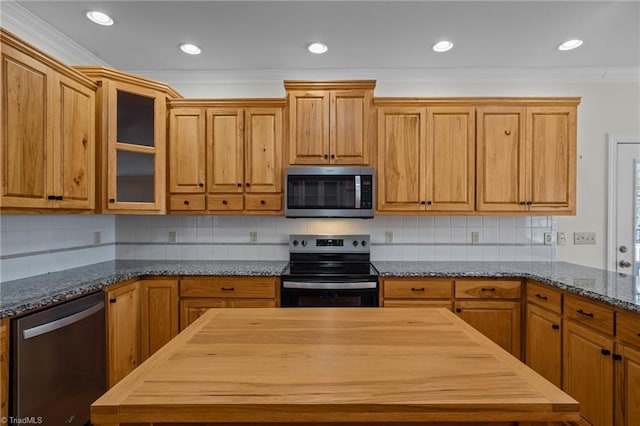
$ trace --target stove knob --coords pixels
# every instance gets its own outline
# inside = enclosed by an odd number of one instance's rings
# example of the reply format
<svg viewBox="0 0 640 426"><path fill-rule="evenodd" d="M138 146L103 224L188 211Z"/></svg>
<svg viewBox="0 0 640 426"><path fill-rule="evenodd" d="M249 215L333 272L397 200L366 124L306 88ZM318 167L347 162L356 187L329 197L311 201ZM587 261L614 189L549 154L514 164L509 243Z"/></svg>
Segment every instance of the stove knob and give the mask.
<svg viewBox="0 0 640 426"><path fill-rule="evenodd" d="M358 246L358 241L356 240L353 241L353 246L356 247Z"/></svg>
<svg viewBox="0 0 640 426"><path fill-rule="evenodd" d="M361 244L363 247L367 245L367 241L366 240L362 240L361 243Z"/></svg>
<svg viewBox="0 0 640 426"><path fill-rule="evenodd" d="M301 243L303 247L306 247L307 246L307 242L306 240L302 240Z"/></svg>
<svg viewBox="0 0 640 426"><path fill-rule="evenodd" d="M299 243L298 240L293 240L292 244L293 244L294 247L297 247Z"/></svg>

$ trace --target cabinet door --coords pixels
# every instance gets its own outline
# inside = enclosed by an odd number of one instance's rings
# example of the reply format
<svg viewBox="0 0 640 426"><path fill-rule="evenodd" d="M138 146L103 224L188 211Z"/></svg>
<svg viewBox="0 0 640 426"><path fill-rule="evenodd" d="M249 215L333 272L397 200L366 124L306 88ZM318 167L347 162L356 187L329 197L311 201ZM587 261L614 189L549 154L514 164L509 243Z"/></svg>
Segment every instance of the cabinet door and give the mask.
<svg viewBox="0 0 640 426"><path fill-rule="evenodd" d="M531 166L527 173L529 190L530 212L561 212L575 213L576 168L576 107L529 107L527 111L527 154L531 158L528 162Z"/></svg>
<svg viewBox="0 0 640 426"><path fill-rule="evenodd" d="M520 349L521 345L520 336L520 325L521 321L520 306L520 302L504 301L456 301L454 305L456 313L465 321L506 350L515 356L520 358Z"/></svg>
<svg viewBox="0 0 640 426"><path fill-rule="evenodd" d="M141 300L141 307L140 311L141 317L141 362L149 357L165 344L178 334L178 326L179 322L178 313L178 280L144 280L140 282Z"/></svg>
<svg viewBox="0 0 640 426"><path fill-rule="evenodd" d="M473 211L475 203L474 195L475 171L475 107L428 107L427 112L426 189L427 210L434 211Z"/></svg>
<svg viewBox="0 0 640 426"><path fill-rule="evenodd" d="M107 292L108 353L108 377L109 387L113 386L134 369L138 366L140 358L140 328L139 305L139 292L138 281Z"/></svg>
<svg viewBox="0 0 640 426"><path fill-rule="evenodd" d="M313 91L292 91L288 93L289 99L289 164L329 164L329 124L330 92L319 90Z"/></svg>
<svg viewBox="0 0 640 426"><path fill-rule="evenodd" d="M244 193L244 177L243 110L239 108L212 108L207 110L207 134L206 138L207 146L207 192L212 193Z"/></svg>
<svg viewBox="0 0 640 426"><path fill-rule="evenodd" d="M180 330L182 331L190 325L208 310L212 308L226 308L226 301L223 299L215 299L201 298L199 299L182 299L180 302Z"/></svg>
<svg viewBox="0 0 640 426"><path fill-rule="evenodd" d="M476 177L477 203L476 207L478 211L507 211L520 212L526 210L526 162L527 158L525 150L525 108L515 107L477 107L477 170Z"/></svg>
<svg viewBox="0 0 640 426"><path fill-rule="evenodd" d="M563 389L580 403L581 416L592 425L597 426L611 425L613 421L613 363L611 355L613 351L613 343L611 339L599 333L578 325L571 321L567 321L564 326Z"/></svg>
<svg viewBox="0 0 640 426"><path fill-rule="evenodd" d="M55 196L53 185L53 167L55 162L53 148L53 104L54 84L51 70L40 62L6 45L2 45L0 73L1 84L0 91L2 98L0 103L2 127L0 158L1 171L0 176L1 198L1 207L21 207L25 208L52 207L49 196Z"/></svg>
<svg viewBox="0 0 640 426"><path fill-rule="evenodd" d="M615 417L617 426L631 426L640 424L640 352L627 345L617 345L616 352L621 358L615 363L616 377Z"/></svg>
<svg viewBox="0 0 640 426"><path fill-rule="evenodd" d="M526 362L525 363L559 388L562 384L562 348L561 317L558 313L551 312L536 306L528 304L526 314Z"/></svg>
<svg viewBox="0 0 640 426"><path fill-rule="evenodd" d="M206 168L205 153L205 118L204 111L200 108L174 108L170 110L169 125L170 134L169 139L169 193L205 193L205 188Z"/></svg>
<svg viewBox="0 0 640 426"><path fill-rule="evenodd" d="M0 319L0 418L4 418L8 417L9 381L9 318Z"/></svg>
<svg viewBox="0 0 640 426"><path fill-rule="evenodd" d="M378 211L405 211L409 212L424 211L426 204L425 169L426 121L426 112L425 108L381 107L378 112L378 164L377 171Z"/></svg>
<svg viewBox="0 0 640 426"><path fill-rule="evenodd" d="M247 108L246 115L245 192L253 193L276 193L282 191L281 181L282 177L282 108Z"/></svg>
<svg viewBox="0 0 640 426"><path fill-rule="evenodd" d="M109 211L127 213L159 213L165 211L166 175L166 97L163 93L130 84L104 80L102 89L106 91L107 125L106 201L104 207Z"/></svg>
<svg viewBox="0 0 640 426"><path fill-rule="evenodd" d="M66 208L93 209L95 205L95 92L60 74L57 78L57 92L56 96L59 101L60 110L54 126L54 139L55 147L59 152L54 156L61 160L55 162L54 194L62 196L62 200L56 202L56 207Z"/></svg>
<svg viewBox="0 0 640 426"><path fill-rule="evenodd" d="M369 164L370 150L370 140L368 133L370 116L371 92L364 90L338 90L330 92L330 146L329 151L331 164L342 164L365 165Z"/></svg>

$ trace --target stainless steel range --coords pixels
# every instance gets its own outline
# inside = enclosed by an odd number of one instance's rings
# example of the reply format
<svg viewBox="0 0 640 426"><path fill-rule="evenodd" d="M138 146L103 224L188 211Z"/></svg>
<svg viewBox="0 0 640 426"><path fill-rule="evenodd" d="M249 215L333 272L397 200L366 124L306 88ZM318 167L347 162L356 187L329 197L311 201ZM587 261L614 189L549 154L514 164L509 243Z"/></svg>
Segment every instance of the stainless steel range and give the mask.
<svg viewBox="0 0 640 426"><path fill-rule="evenodd" d="M314 235L290 235L289 242L290 262L281 275L281 307L324 307L333 306L356 307L379 307L379 299L378 272L370 262L370 235L344 235L340 236Z"/></svg>

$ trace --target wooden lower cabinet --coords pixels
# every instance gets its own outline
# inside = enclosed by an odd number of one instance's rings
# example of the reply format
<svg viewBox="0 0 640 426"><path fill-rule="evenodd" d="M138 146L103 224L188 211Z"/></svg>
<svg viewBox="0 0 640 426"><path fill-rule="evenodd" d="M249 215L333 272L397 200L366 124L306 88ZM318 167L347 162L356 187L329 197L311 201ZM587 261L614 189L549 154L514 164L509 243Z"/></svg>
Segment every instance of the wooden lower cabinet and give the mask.
<svg viewBox="0 0 640 426"><path fill-rule="evenodd" d="M521 354L521 306L520 302L514 301L484 301L475 300L473 301L456 301L454 304L455 312L458 316L509 352L519 358Z"/></svg>
<svg viewBox="0 0 640 426"><path fill-rule="evenodd" d="M207 298L199 299L185 299L180 302L180 330L182 331L191 324L209 309L214 308L272 308L276 307L276 301L267 299L229 299Z"/></svg>
<svg viewBox="0 0 640 426"><path fill-rule="evenodd" d="M140 296L140 289L138 280L124 285L117 286L113 289L107 291L107 347L108 381L109 388L113 386L139 365L140 361L140 316L139 312Z"/></svg>
<svg viewBox="0 0 640 426"><path fill-rule="evenodd" d="M387 307L442 307L452 310L453 279L445 278L393 278L382 280L382 306Z"/></svg>
<svg viewBox="0 0 640 426"><path fill-rule="evenodd" d="M140 361L142 362L177 335L179 331L178 292L178 279L145 279L140 282L140 298L141 336Z"/></svg>
<svg viewBox="0 0 640 426"><path fill-rule="evenodd" d="M616 389L615 406L615 426L625 426L640 425L640 349L636 349L624 344L617 344L614 356Z"/></svg>
<svg viewBox="0 0 640 426"><path fill-rule="evenodd" d="M613 358L614 343L612 337L588 328L572 321L566 321L564 330L563 390L577 400L580 404L581 415L588 425L601 426L611 425L613 421L614 389Z"/></svg>
<svg viewBox="0 0 640 426"><path fill-rule="evenodd" d="M526 348L525 357L527 365L558 387L562 387L562 318L560 314L552 312L537 306L529 304L526 309L526 339L525 346Z"/></svg>

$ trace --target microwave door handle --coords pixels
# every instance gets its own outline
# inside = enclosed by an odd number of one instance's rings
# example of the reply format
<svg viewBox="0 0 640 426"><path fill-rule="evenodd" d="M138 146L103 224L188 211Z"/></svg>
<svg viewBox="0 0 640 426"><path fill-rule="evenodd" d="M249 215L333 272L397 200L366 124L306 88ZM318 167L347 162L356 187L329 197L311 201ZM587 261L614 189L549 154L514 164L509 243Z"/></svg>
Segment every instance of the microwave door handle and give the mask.
<svg viewBox="0 0 640 426"><path fill-rule="evenodd" d="M360 209L361 207L361 176L356 174L355 179L355 209Z"/></svg>

